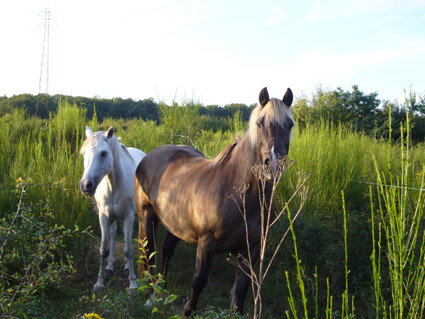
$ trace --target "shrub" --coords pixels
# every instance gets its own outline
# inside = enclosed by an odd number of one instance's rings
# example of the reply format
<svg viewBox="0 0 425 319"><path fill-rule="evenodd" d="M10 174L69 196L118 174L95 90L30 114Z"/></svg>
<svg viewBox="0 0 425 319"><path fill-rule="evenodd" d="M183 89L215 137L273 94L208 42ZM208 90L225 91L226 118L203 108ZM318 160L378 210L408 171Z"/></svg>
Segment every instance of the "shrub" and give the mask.
<svg viewBox="0 0 425 319"><path fill-rule="evenodd" d="M0 217L0 271L2 275L0 279L0 307L2 316L15 317L31 317L48 314L48 308L43 307L45 295L49 286L54 285L60 285L63 278L74 271L73 264L73 257L70 253L63 249L65 240L69 238L87 234L87 230L82 233L76 225L74 230L67 229L63 226L48 226L47 220L53 219L53 212L47 202L39 201L37 205L29 206L24 201L27 189L33 186L27 181L18 180L17 188L15 192L19 198L16 212L10 212Z"/></svg>

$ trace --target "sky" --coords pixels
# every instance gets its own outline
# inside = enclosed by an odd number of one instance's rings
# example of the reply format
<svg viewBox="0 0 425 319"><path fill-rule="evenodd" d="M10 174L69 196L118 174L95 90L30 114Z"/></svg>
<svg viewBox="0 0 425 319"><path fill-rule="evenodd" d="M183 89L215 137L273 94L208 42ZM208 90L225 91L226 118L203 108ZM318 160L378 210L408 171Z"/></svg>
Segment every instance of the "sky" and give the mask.
<svg viewBox="0 0 425 319"><path fill-rule="evenodd" d="M10 96L25 93L38 94L41 76L41 93L107 98L131 98L135 100L150 98L167 103L193 100L204 105L238 103L257 104L260 90L267 86L271 97L282 97L288 87L292 89L296 98L309 97L320 87L330 90L340 87L344 90L350 90L354 84L367 94L377 92L381 100L403 100L406 92L410 90L421 95L425 94L425 0L294 0L290 1L264 0L259 1L241 0L114 0L1 0L0 5L0 96ZM50 8L49 44L48 57L46 44L43 70L41 66L45 29L45 9ZM49 63L49 76L47 85L47 59Z"/></svg>

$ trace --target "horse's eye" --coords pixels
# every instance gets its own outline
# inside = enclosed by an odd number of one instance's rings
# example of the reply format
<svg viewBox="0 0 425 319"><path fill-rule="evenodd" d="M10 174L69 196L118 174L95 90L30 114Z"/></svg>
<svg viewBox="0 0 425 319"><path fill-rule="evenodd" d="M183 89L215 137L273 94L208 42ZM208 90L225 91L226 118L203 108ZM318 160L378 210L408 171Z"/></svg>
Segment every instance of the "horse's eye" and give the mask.
<svg viewBox="0 0 425 319"><path fill-rule="evenodd" d="M106 157L108 153L106 151L102 151L100 155L102 156L100 157Z"/></svg>

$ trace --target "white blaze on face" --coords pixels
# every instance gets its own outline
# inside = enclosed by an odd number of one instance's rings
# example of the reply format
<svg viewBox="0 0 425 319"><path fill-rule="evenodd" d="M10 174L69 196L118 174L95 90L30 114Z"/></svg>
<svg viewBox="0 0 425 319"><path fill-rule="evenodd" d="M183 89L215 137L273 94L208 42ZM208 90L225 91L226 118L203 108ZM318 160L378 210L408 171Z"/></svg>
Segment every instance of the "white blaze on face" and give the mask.
<svg viewBox="0 0 425 319"><path fill-rule="evenodd" d="M271 149L271 158L270 163L272 170L273 174L275 174L277 170L278 163L278 159L276 153L274 151L274 145Z"/></svg>

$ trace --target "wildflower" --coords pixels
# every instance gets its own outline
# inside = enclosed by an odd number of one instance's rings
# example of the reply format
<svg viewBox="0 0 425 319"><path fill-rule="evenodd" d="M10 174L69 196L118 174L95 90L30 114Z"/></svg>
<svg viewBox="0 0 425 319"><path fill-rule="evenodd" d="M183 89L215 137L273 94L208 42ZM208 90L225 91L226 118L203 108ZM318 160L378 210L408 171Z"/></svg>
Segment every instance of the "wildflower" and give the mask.
<svg viewBox="0 0 425 319"><path fill-rule="evenodd" d="M101 316L96 313L87 313L83 315L84 319L104 319Z"/></svg>

